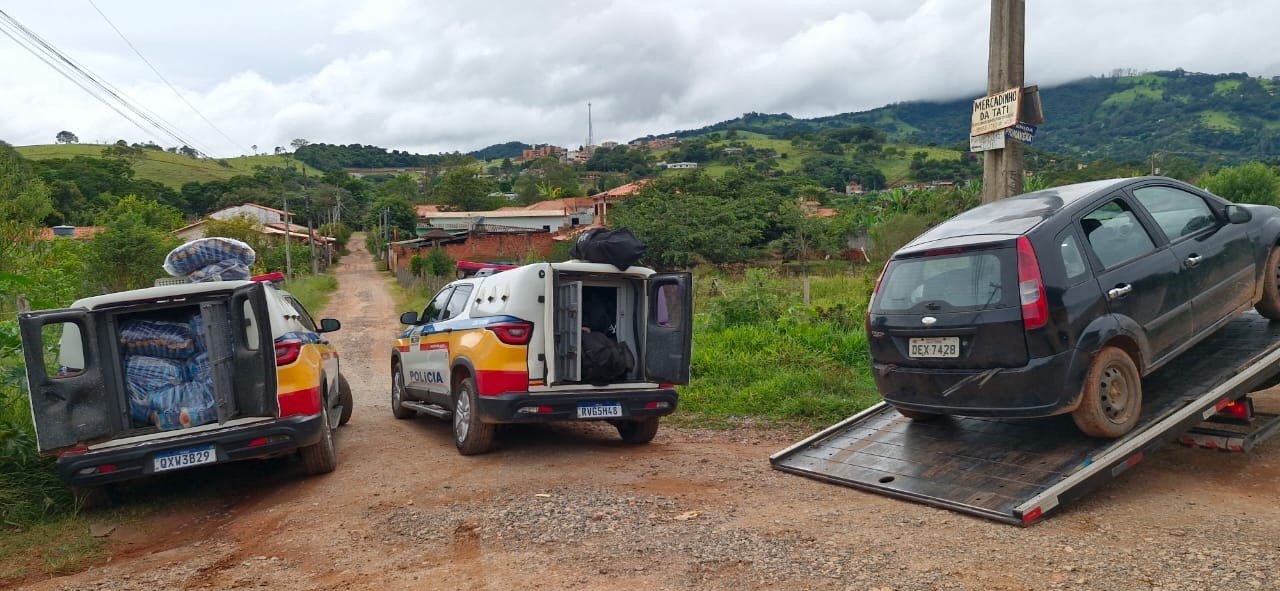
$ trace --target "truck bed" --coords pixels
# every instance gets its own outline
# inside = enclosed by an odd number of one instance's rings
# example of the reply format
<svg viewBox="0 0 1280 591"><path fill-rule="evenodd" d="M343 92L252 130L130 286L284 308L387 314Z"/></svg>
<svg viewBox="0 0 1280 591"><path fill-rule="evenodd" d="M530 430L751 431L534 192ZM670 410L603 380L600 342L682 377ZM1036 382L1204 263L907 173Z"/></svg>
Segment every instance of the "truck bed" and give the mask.
<svg viewBox="0 0 1280 591"><path fill-rule="evenodd" d="M1280 325L1251 312L1235 320L1163 368L1145 378L1143 412L1136 428L1120 440L1103 440L1082 436L1068 416L1026 420L948 417L922 422L909 420L882 402L770 457L775 469L1014 524L1029 524L1125 471L1159 448L1196 427L1224 404L1274 380L1280 370ZM1269 436L1278 424L1272 415L1261 415L1255 422L1273 419L1252 432Z"/></svg>

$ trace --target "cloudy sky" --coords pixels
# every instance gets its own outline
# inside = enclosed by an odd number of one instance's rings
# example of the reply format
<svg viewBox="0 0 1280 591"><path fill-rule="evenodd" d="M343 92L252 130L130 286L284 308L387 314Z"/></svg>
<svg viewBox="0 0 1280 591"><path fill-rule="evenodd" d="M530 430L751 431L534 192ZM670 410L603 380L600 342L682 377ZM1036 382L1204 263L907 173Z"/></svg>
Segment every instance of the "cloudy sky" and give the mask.
<svg viewBox="0 0 1280 591"><path fill-rule="evenodd" d="M198 147L219 157L268 150L300 137L316 142L370 144L419 152L466 151L509 140L578 146L587 136L587 102L593 103L595 139L626 141L642 135L702 126L750 112L784 112L807 117L863 110L898 101L971 97L984 94L989 0L651 0L431 2L404 0L220 0L216 2L94 0L95 4L217 130L186 106L126 44L88 0L0 0L0 9L171 125ZM1280 75L1280 3L1273 0L1027 0L1027 82L1046 86L1121 68ZM7 37L0 35L0 139L16 145L49 143L62 128L76 132L82 141L150 140L173 146L174 140L144 132L98 102Z"/></svg>

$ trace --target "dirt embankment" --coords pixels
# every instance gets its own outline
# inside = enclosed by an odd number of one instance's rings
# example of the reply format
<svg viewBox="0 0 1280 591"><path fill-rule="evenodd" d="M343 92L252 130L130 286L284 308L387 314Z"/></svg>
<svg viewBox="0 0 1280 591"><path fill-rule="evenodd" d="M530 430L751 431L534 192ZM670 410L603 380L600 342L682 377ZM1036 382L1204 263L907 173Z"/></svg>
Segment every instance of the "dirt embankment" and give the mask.
<svg viewBox="0 0 1280 591"><path fill-rule="evenodd" d="M294 461L252 462L178 474L132 486L133 502L160 502L172 507L148 522L123 526L111 535L112 560L79 574L27 584L30 589L470 589L1004 589L1277 589L1280 536L1280 443L1272 442L1246 456L1171 447L1083 501L1026 530L773 472L765 458L802 434L770 431L662 430L650 446L625 446L610 427L590 424L508 429L500 435L496 453L463 458L454 451L447 423L428 418L398 422L388 410L389 346L398 318L386 281L358 240L337 273L341 287L324 315L342 319L343 329L334 336L357 401L354 417L338 434L340 465L334 474L306 479Z"/></svg>

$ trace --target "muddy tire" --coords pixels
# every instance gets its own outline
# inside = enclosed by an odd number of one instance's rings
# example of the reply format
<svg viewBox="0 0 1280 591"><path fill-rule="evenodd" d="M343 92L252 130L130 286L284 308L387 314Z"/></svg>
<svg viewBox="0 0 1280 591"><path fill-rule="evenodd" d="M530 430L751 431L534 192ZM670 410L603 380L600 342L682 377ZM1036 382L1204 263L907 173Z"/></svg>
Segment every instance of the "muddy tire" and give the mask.
<svg viewBox="0 0 1280 591"><path fill-rule="evenodd" d="M1262 297L1254 306L1256 311L1263 316L1272 320L1280 320L1280 246L1272 248L1268 256L1262 277Z"/></svg>
<svg viewBox="0 0 1280 591"><path fill-rule="evenodd" d="M333 434L329 422L328 408L324 407L321 414L322 428L322 438L316 443L299 449L299 455L303 464L305 472L310 475L317 475L331 472L336 468L337 460Z"/></svg>
<svg viewBox="0 0 1280 591"><path fill-rule="evenodd" d="M651 417L635 421L621 421L614 424L621 438L625 443L632 444L645 444L650 442L655 436L659 427L659 417Z"/></svg>
<svg viewBox="0 0 1280 591"><path fill-rule="evenodd" d="M342 407L339 422L339 426L347 424L352 416L354 402L352 392L348 382L344 375L339 374L338 382L339 392L339 403Z"/></svg>
<svg viewBox="0 0 1280 591"><path fill-rule="evenodd" d="M479 418L477 403L477 388L473 378L467 377L460 381L455 390L452 422L455 444L459 453L463 455L474 455L486 453L492 448L495 437L496 425L482 423Z"/></svg>
<svg viewBox="0 0 1280 591"><path fill-rule="evenodd" d="M1133 361L1125 351L1112 345L1101 349L1092 360L1086 374L1079 405L1071 415L1078 428L1087 435L1100 438L1117 438L1129 432L1136 424L1141 414L1142 398L1141 376Z"/></svg>
<svg viewBox="0 0 1280 591"><path fill-rule="evenodd" d="M895 410L901 415L914 421L929 421L938 419L942 415L906 409L895 407Z"/></svg>
<svg viewBox="0 0 1280 591"><path fill-rule="evenodd" d="M417 416L417 411L402 406L401 402L405 400L404 391L405 393L402 371L399 363L395 363L392 368L391 409L393 416L398 419L409 419Z"/></svg>

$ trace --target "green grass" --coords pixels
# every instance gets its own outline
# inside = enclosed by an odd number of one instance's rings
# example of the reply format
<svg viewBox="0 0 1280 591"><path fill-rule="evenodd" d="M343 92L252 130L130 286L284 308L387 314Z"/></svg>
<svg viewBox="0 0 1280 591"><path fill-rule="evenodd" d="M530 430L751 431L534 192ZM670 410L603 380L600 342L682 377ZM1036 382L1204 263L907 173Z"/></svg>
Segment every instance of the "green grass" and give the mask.
<svg viewBox="0 0 1280 591"><path fill-rule="evenodd" d="M338 286L336 278L328 273L318 275L305 275L292 279L286 283L285 289L293 295L313 316L323 313L331 296Z"/></svg>
<svg viewBox="0 0 1280 591"><path fill-rule="evenodd" d="M731 425L744 420L815 427L837 421L873 404L879 399L872 379L866 340L862 325L870 279L862 271L826 278L811 278L811 307L803 307L800 279L782 279L763 269L753 269L743 278L728 278L714 274L700 274L696 283L692 384L681 389L681 410L673 419L678 424L710 427ZM710 282L714 277L719 287L714 292Z"/></svg>
<svg viewBox="0 0 1280 591"><path fill-rule="evenodd" d="M36 575L60 575L75 572L104 557L106 553L105 540L92 537L89 532L89 518L78 515L68 515L24 530L12 530L0 532L0 584L18 581Z"/></svg>
<svg viewBox="0 0 1280 591"><path fill-rule="evenodd" d="M320 176L321 172L298 161L275 155L244 156L224 159L231 167L220 166L218 159L195 159L171 153L144 149L142 158L135 159L133 167L137 178L153 180L177 189L187 182L203 182L228 179L238 175L252 175L257 167L279 167L300 166L309 175ZM66 145L41 145L16 147L17 151L26 158L37 160L55 158L72 158L76 156L100 157L106 146L90 144L70 144Z"/></svg>
<svg viewBox="0 0 1280 591"><path fill-rule="evenodd" d="M1201 114L1201 121L1204 126L1213 129L1234 132L1239 132L1242 128L1233 115L1220 111L1206 111Z"/></svg>
<svg viewBox="0 0 1280 591"><path fill-rule="evenodd" d="M1151 100L1162 100L1164 94L1162 86L1135 85L1125 90L1113 94L1101 103L1103 108L1123 108L1131 105L1138 100L1142 99Z"/></svg>
<svg viewBox="0 0 1280 591"><path fill-rule="evenodd" d="M1214 83L1214 90L1213 94L1217 96L1225 96L1230 94L1240 87L1242 81L1237 79L1229 79L1227 80L1219 80Z"/></svg>
<svg viewBox="0 0 1280 591"><path fill-rule="evenodd" d="M926 152L929 159L942 160L953 160L958 159L961 153L955 150L937 147L917 146L906 144L896 144L894 146L906 151L903 155L898 157L877 159L874 163L884 174L887 181L891 183L896 180L908 178L910 173L910 164L912 155L917 152Z"/></svg>

